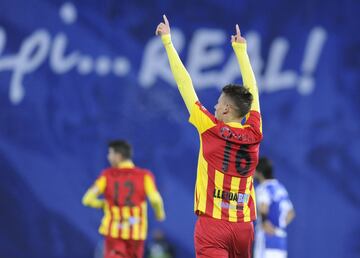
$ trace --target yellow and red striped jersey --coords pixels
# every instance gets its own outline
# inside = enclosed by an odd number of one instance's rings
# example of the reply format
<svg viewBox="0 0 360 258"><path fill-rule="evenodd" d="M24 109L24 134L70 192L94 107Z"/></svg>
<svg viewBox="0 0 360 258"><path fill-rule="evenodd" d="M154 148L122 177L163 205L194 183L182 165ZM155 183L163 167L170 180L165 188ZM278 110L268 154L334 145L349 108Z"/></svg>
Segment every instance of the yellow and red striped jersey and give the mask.
<svg viewBox="0 0 360 258"><path fill-rule="evenodd" d="M194 209L197 214L234 222L248 222L256 219L255 195L253 183L253 175L258 161L259 145L262 138L261 127L261 119L260 114L256 111L250 112L244 125L237 123L226 123L219 121L197 101L191 112L189 121L197 128L200 138L200 148L198 162Z"/></svg>
<svg viewBox="0 0 360 258"><path fill-rule="evenodd" d="M253 96L251 110L247 115L245 125L237 122L224 123L218 120L201 105L196 94L190 77L172 43L170 34L162 35L162 41L168 56L171 70L181 95L190 114L190 122L197 128L200 138L200 148L198 162L194 209L197 214L234 222L248 222L256 219L255 198L253 183L253 175L258 161L259 145L262 138L262 130L258 90L255 78L247 52L247 43L233 42L232 44L240 69L244 85Z"/></svg>
<svg viewBox="0 0 360 258"><path fill-rule="evenodd" d="M103 194L105 199L103 207L104 215L99 229L99 233L105 236L109 236L113 238L120 238L126 240L145 240L147 236L148 219L147 218L147 206L146 197L148 197L158 219L162 220L165 216L162 199L156 187L153 175L149 170L135 167L132 162L129 162L120 164L119 168L109 168L104 170L96 181L94 185L98 190L97 195L92 197L91 194L85 194L83 201L85 205L96 207L90 203L96 203L98 195Z"/></svg>

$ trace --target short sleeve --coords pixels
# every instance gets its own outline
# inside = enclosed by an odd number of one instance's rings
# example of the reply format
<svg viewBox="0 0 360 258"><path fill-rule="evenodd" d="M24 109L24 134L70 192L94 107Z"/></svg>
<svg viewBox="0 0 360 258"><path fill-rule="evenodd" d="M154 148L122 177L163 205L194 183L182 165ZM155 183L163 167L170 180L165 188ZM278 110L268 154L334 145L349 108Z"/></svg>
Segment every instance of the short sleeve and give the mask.
<svg viewBox="0 0 360 258"><path fill-rule="evenodd" d="M106 186L107 179L106 178L106 169L105 172L104 170L96 180L94 184L97 187L99 191L99 193L104 193Z"/></svg>
<svg viewBox="0 0 360 258"><path fill-rule="evenodd" d="M148 196L152 194L153 193L158 191L157 188L155 181L154 175L150 171L146 171L144 177L144 186L145 192Z"/></svg>
<svg viewBox="0 0 360 258"><path fill-rule="evenodd" d="M197 102L195 102L191 110L190 115L189 122L195 126L199 132L200 133L202 133L216 125L217 121L213 114L212 114L203 106L201 104L198 100Z"/></svg>

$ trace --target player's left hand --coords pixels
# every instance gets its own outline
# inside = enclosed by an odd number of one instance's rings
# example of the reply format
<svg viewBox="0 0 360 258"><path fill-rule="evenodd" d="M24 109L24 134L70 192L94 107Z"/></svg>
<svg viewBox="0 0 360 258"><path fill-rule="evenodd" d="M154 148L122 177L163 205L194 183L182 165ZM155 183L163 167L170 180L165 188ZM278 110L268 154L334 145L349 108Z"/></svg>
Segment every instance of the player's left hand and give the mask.
<svg viewBox="0 0 360 258"><path fill-rule="evenodd" d="M275 234L275 228L272 224L272 223L268 221L264 221L266 222L263 222L262 226L264 231L268 234L273 235Z"/></svg>
<svg viewBox="0 0 360 258"><path fill-rule="evenodd" d="M164 22L159 23L159 25L157 26L155 34L161 36L168 34L170 34L170 25L168 20L166 16L167 15L163 15L163 18Z"/></svg>
<svg viewBox="0 0 360 258"><path fill-rule="evenodd" d="M232 42L242 43L246 43L246 42L245 38L241 36L240 29L238 24L236 24L236 33L235 35L231 35L231 42L234 43Z"/></svg>

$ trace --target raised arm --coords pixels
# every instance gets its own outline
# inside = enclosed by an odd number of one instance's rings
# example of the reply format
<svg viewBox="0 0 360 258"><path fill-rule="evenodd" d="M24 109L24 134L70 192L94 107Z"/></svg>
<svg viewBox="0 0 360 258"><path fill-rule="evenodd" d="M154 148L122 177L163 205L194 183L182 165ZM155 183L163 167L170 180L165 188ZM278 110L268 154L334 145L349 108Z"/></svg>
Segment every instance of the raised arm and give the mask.
<svg viewBox="0 0 360 258"><path fill-rule="evenodd" d="M251 66L249 58L247 52L247 47L245 38L242 37L240 32L239 25L236 25L236 35L232 35L231 38L232 46L236 55L239 64L244 86L248 88L250 92L253 96L253 103L250 109L255 111L260 112L259 97L258 89L256 83L255 76Z"/></svg>
<svg viewBox="0 0 360 258"><path fill-rule="evenodd" d="M161 36L162 41L167 53L171 69L173 75L181 95L190 114L192 108L194 104L198 99L193 86L192 81L178 54L171 41L170 26L166 16L163 15L164 22L161 22L157 27L156 31L156 35Z"/></svg>

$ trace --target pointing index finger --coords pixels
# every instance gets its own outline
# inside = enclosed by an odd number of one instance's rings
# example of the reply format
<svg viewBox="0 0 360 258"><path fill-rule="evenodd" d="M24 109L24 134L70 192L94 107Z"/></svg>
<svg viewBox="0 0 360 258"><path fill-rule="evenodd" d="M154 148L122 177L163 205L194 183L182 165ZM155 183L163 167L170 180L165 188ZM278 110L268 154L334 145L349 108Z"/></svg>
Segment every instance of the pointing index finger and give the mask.
<svg viewBox="0 0 360 258"><path fill-rule="evenodd" d="M169 25L169 22L165 14L163 16L164 21L166 25Z"/></svg>
<svg viewBox="0 0 360 258"><path fill-rule="evenodd" d="M236 32L237 36L241 36L240 29L238 24L236 24Z"/></svg>

